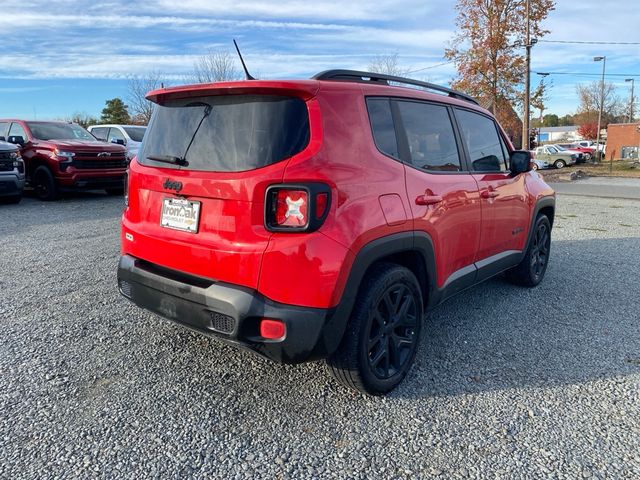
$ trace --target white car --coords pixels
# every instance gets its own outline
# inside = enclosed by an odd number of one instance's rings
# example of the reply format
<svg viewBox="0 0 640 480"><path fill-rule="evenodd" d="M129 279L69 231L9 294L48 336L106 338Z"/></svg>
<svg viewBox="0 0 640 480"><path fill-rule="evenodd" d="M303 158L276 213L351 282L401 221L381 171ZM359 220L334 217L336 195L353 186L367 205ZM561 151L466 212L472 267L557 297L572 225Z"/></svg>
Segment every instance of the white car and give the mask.
<svg viewBox="0 0 640 480"><path fill-rule="evenodd" d="M563 168L568 165L575 165L578 159L578 154L566 151L561 151L553 145L538 146L533 152L535 160L540 160L548 163L557 169Z"/></svg>
<svg viewBox="0 0 640 480"><path fill-rule="evenodd" d="M101 140L126 146L127 150L127 157L129 161L137 154L146 130L147 126L131 125L94 125L88 127L88 131L92 133L95 137Z"/></svg>

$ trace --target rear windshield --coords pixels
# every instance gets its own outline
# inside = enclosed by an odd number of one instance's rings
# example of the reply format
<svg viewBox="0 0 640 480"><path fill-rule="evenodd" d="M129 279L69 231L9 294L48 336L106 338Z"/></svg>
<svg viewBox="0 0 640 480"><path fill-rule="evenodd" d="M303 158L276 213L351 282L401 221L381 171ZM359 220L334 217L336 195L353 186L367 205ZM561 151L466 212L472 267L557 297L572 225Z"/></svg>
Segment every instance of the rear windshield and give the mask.
<svg viewBox="0 0 640 480"><path fill-rule="evenodd" d="M288 158L302 151L309 143L309 120L305 102L298 98L278 96L230 95L171 100L164 105L156 107L152 120L146 133L138 160L141 164L158 167L208 171L223 171L232 172L256 169ZM148 157L181 159L175 164L155 161Z"/></svg>

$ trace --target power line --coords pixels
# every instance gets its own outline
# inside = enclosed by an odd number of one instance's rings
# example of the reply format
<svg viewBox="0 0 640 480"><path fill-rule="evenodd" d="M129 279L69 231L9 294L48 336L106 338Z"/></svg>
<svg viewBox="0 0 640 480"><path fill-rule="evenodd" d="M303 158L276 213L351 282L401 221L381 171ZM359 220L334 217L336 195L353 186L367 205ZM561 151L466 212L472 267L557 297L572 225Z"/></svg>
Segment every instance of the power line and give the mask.
<svg viewBox="0 0 640 480"><path fill-rule="evenodd" d="M452 60L445 62L418 69L412 70L406 72L404 72L408 74L422 71L435 68L453 63L455 62L455 60Z"/></svg>
<svg viewBox="0 0 640 480"><path fill-rule="evenodd" d="M576 72L534 72L537 74L561 75L589 76L601 76L601 73ZM606 73L605 76L609 76L632 77L640 77L640 73L624 74L626 73Z"/></svg>
<svg viewBox="0 0 640 480"><path fill-rule="evenodd" d="M577 41L555 40L549 40L539 39L538 42L550 43L571 44L583 44L606 45L640 45L640 42L618 42L596 41Z"/></svg>

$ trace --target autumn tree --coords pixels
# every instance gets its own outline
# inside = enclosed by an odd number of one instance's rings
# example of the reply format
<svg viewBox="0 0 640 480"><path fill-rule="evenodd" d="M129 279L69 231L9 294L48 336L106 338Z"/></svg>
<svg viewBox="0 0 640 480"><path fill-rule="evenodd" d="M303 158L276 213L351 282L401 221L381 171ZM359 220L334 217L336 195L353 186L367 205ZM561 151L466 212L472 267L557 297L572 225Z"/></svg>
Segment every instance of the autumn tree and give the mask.
<svg viewBox="0 0 640 480"><path fill-rule="evenodd" d="M590 140L597 140L597 122L588 122L580 125L577 131L580 136L585 139Z"/></svg>
<svg viewBox="0 0 640 480"><path fill-rule="evenodd" d="M468 93L481 100L502 121L512 107L519 104L522 96L521 87L524 79L525 67L524 45L525 39L526 0L458 0L456 4L458 33L445 53L446 58L454 61L458 71L458 78L452 82L452 86ZM554 0L530 0L530 27L531 37L539 39L549 32L541 27L542 22L554 8L555 4Z"/></svg>
<svg viewBox="0 0 640 480"><path fill-rule="evenodd" d="M127 99L130 111L132 115L132 121L134 124L147 125L150 121L153 110L153 103L146 99L147 92L161 88L168 85L168 83L160 72L153 71L143 76L133 76L128 79L128 94Z"/></svg>
<svg viewBox="0 0 640 480"><path fill-rule="evenodd" d="M383 54L374 56L370 61L368 68L368 71L376 73L398 76L404 76L409 72L400 66L398 53L393 54Z"/></svg>
<svg viewBox="0 0 640 480"><path fill-rule="evenodd" d="M119 98L115 98L106 101L106 105L101 114L101 122L111 124L126 124L130 123L130 117L127 109L127 105Z"/></svg>
<svg viewBox="0 0 640 480"><path fill-rule="evenodd" d="M210 50L208 53L200 57L194 64L193 76L195 83L209 83L221 81L227 81L238 80L243 78L240 72L236 67L236 58L228 52Z"/></svg>
<svg viewBox="0 0 640 480"><path fill-rule="evenodd" d="M539 117L541 124L543 120L543 113L545 109L549 96L549 90L553 83L546 83L543 77L538 85L531 95L530 102L531 108L539 110Z"/></svg>

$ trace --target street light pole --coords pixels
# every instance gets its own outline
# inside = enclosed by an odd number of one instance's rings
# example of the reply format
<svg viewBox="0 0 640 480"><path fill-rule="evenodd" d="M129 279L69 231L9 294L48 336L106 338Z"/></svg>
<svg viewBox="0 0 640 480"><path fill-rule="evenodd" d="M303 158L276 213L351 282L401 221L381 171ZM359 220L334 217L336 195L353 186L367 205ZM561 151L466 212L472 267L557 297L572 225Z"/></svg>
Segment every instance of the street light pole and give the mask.
<svg viewBox="0 0 640 480"><path fill-rule="evenodd" d="M628 123L632 123L634 118L634 87L634 78L628 78L630 79L625 79L625 82L631 82L631 95L630 99L629 118Z"/></svg>
<svg viewBox="0 0 640 480"><path fill-rule="evenodd" d="M597 56L592 59L596 62L603 61L602 77L601 81L600 96L600 105L598 118L597 131L596 149L595 154L595 158L599 160L600 158L600 152L599 148L600 138L601 123L604 103L604 85L606 62L606 56Z"/></svg>

